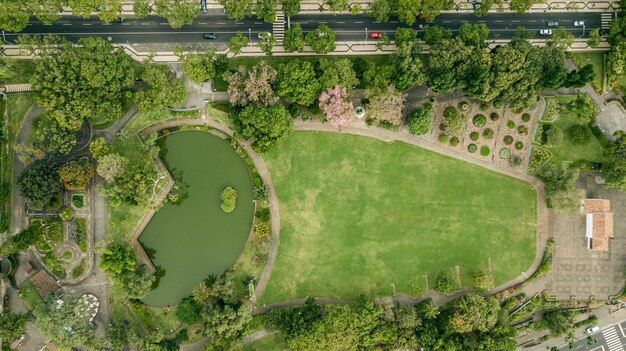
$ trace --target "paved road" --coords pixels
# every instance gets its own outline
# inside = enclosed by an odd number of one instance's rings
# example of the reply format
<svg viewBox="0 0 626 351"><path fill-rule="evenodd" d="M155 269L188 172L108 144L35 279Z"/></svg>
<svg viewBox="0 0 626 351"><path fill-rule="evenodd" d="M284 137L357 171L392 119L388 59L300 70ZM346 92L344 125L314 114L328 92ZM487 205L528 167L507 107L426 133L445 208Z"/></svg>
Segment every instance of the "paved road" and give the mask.
<svg viewBox="0 0 626 351"><path fill-rule="evenodd" d="M110 39L114 43L184 43L205 42L201 34L211 32L217 35L215 42L226 42L238 31L249 35L253 42L256 42L258 33L272 31L272 25L252 18L237 21L229 20L224 14L200 16L193 24L179 29L172 29L163 18L153 16L145 19L128 19L123 23L104 24L95 17L88 19L66 17L49 26L33 20L22 33L6 33L6 41L13 42L21 34L57 34L74 41L82 37L95 35ZM535 37L539 37L539 29L547 28L546 21L555 21L578 37L587 36L592 28L608 28L606 18L603 27L601 19L602 13L594 12L570 12L560 13L537 13L527 14L495 13L479 18L470 13L448 13L439 15L432 24L440 25L456 31L464 23L485 23L491 30L490 35L492 39L507 39L512 37L520 25L534 32ZM285 22L285 27L300 22L305 32L313 31L319 24L324 23L331 27L337 34L337 41L354 41L367 39L365 34L373 31L382 32L393 38L393 33L398 26L406 26L393 18L388 22L382 23L365 16L318 14L313 15L298 15ZM429 23L419 20L412 26L417 30ZM573 26L573 21L585 21L585 28Z"/></svg>
<svg viewBox="0 0 626 351"><path fill-rule="evenodd" d="M562 351L569 351L573 350L578 351L622 351L626 350L626 321L622 321L622 322L609 326L591 335L592 340L589 343L587 338L580 339L576 341L573 348L569 348L569 345L564 345L558 349Z"/></svg>

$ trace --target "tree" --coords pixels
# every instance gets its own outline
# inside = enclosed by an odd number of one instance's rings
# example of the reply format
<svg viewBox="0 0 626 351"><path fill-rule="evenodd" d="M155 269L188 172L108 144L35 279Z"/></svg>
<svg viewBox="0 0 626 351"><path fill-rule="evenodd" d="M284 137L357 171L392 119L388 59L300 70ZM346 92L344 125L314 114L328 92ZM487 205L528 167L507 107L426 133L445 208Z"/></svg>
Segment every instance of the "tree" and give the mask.
<svg viewBox="0 0 626 351"><path fill-rule="evenodd" d="M277 81L275 85L276 93L287 100L305 106L310 106L315 100L318 95L320 87L312 64L307 61L303 61L295 59L278 66L277 75Z"/></svg>
<svg viewBox="0 0 626 351"><path fill-rule="evenodd" d="M12 254L21 252L38 243L43 239L43 230L41 222L35 222L30 225L25 229L22 230L18 233L8 238L8 239L0 248L0 254ZM0 334L2 329L0 328Z"/></svg>
<svg viewBox="0 0 626 351"><path fill-rule="evenodd" d="M200 307L202 307L207 303L205 302L209 299L210 289L204 281L194 288L192 292L191 298L196 305Z"/></svg>
<svg viewBox="0 0 626 351"><path fill-rule="evenodd" d="M268 151L278 142L282 140L289 135L293 128L293 119L288 112L283 106L278 104L268 107L263 107L259 108L250 106L246 107L234 116L234 120L237 131L246 139L255 138L252 146L255 151L263 153Z"/></svg>
<svg viewBox="0 0 626 351"><path fill-rule="evenodd" d="M237 55L241 53L241 49L247 46L248 44L248 37L244 35L240 32L238 31L229 41L228 45L228 49L235 55Z"/></svg>
<svg viewBox="0 0 626 351"><path fill-rule="evenodd" d="M95 174L93 165L85 158L82 159L71 161L62 166L58 171L59 176L67 189L74 190L86 189L87 186L90 180Z"/></svg>
<svg viewBox="0 0 626 351"><path fill-rule="evenodd" d="M368 101L367 110L370 117L380 123L387 123L393 126L399 126L401 123L402 115L401 115L404 104L407 95L397 91L392 84L385 89L368 89L364 92L364 96Z"/></svg>
<svg viewBox="0 0 626 351"><path fill-rule="evenodd" d="M146 116L161 116L169 112L169 107L175 107L183 104L186 96L186 91L182 79L174 78L170 80L169 78L171 74L168 65L159 65L146 62L144 64L140 79L148 85L145 89L135 92L134 96L134 100L137 105L139 110Z"/></svg>
<svg viewBox="0 0 626 351"><path fill-rule="evenodd" d="M97 164L96 170L98 174L104 178L107 182L111 182L120 176L124 174L129 164L129 160L125 157L115 153L111 153L103 156L98 159Z"/></svg>
<svg viewBox="0 0 626 351"><path fill-rule="evenodd" d="M195 82L200 83L206 81L215 77L217 72L216 71L215 63L216 57L215 49L209 48L205 53L198 53L190 52L185 54L179 46L175 50L175 54L177 55L183 66L183 70L188 77Z"/></svg>
<svg viewBox="0 0 626 351"><path fill-rule="evenodd" d="M407 37L403 39L402 36L400 42L397 41L397 47L393 55L391 56L390 63L395 69L395 73L392 80L395 86L400 90L406 90L425 81L425 74L420 56L421 52L421 48L416 38L410 39Z"/></svg>
<svg viewBox="0 0 626 351"><path fill-rule="evenodd" d="M344 11L348 9L348 0L324 0L324 4L329 6L328 7L329 11L339 12L340 11Z"/></svg>
<svg viewBox="0 0 626 351"><path fill-rule="evenodd" d="M30 0L29 6L30 10L35 17L43 23L49 26L59 18L59 14L62 10L63 0Z"/></svg>
<svg viewBox="0 0 626 351"><path fill-rule="evenodd" d="M141 299L147 296L147 295L152 289L154 285L156 278L154 275L150 275L147 270L145 266L138 269L134 272L125 274L121 281L124 291L129 298L136 299Z"/></svg>
<svg viewBox="0 0 626 351"><path fill-rule="evenodd" d="M354 108L352 103L345 100L348 95L345 88L341 88L338 84L333 88L331 88L326 91L322 92L319 98L319 105L320 109L324 114L329 122L332 126L339 129L351 121L354 116Z"/></svg>
<svg viewBox="0 0 626 351"><path fill-rule="evenodd" d="M267 23L273 23L275 19L276 15L275 9L278 4L278 0L257 0L254 9L257 19L262 20Z"/></svg>
<svg viewBox="0 0 626 351"><path fill-rule="evenodd" d="M486 290L491 288L494 284L493 276L486 272L481 270L477 270L472 273L472 279L476 287Z"/></svg>
<svg viewBox="0 0 626 351"><path fill-rule="evenodd" d="M297 14L300 10L300 0L282 0L282 9L286 17L291 17Z"/></svg>
<svg viewBox="0 0 626 351"><path fill-rule="evenodd" d="M474 331L479 331L486 332L494 326L498 320L498 315L500 308L498 301L490 297L485 298L479 295L473 294L467 294L456 302L454 311L450 320L450 324L454 331L458 333L466 333Z"/></svg>
<svg viewBox="0 0 626 351"><path fill-rule="evenodd" d="M550 331L552 336L559 336L568 333L573 330L574 326L574 311L555 310L544 313L543 319L540 323Z"/></svg>
<svg viewBox="0 0 626 351"><path fill-rule="evenodd" d="M283 40L283 46L286 52L292 52L296 51L301 52L304 50L305 41L303 33L301 27L299 23L294 23L291 27L286 30Z"/></svg>
<svg viewBox="0 0 626 351"><path fill-rule="evenodd" d="M416 42L417 38L417 32L410 28L400 27L396 29L395 34L395 44L398 45L402 45L406 43L411 43Z"/></svg>
<svg viewBox="0 0 626 351"><path fill-rule="evenodd" d="M197 322L201 320L200 309L199 307L191 298L187 297L182 299L180 303L176 309L176 315L179 321L182 323L189 325L195 324Z"/></svg>
<svg viewBox="0 0 626 351"><path fill-rule="evenodd" d="M453 37L451 30L437 25L432 26L428 25L424 27L424 40L428 45L432 46L440 44L445 40L450 39Z"/></svg>
<svg viewBox="0 0 626 351"><path fill-rule="evenodd" d="M229 19L240 20L247 16L251 16L253 7L253 2L250 0L219 0L219 2L224 8Z"/></svg>
<svg viewBox="0 0 626 351"><path fill-rule="evenodd" d="M48 153L68 154L76 144L76 134L61 127L56 120L42 114L37 120L36 126L33 130L33 146Z"/></svg>
<svg viewBox="0 0 626 351"><path fill-rule="evenodd" d="M393 12L392 5L390 0L374 0L370 5L366 14L368 16L373 17L376 21L380 22L384 22L388 21Z"/></svg>
<svg viewBox="0 0 626 351"><path fill-rule="evenodd" d="M410 26L412 26L417 18L421 13L420 8L421 0L397 0L397 5L396 12L398 17L400 21L405 23Z"/></svg>
<svg viewBox="0 0 626 351"><path fill-rule="evenodd" d="M579 177L579 171L565 170L561 168L550 165L546 165L539 170L537 177L544 182L546 201L549 207L553 207L557 210L564 213L574 213L578 211L580 206L580 202L584 197L584 190L576 188L575 184Z"/></svg>
<svg viewBox="0 0 626 351"><path fill-rule="evenodd" d="M225 75L225 79L229 82L228 89L230 103L236 106L245 106L251 104L257 106L267 106L275 103L279 100L272 87L275 81L277 73L275 69L269 65L264 60L262 62L248 69L244 66L240 66L237 71L231 74Z"/></svg>
<svg viewBox="0 0 626 351"><path fill-rule="evenodd" d="M575 39L575 36L567 31L564 27L558 27L553 33L551 38L549 42L550 45L554 45L563 49L570 47L573 43Z"/></svg>
<svg viewBox="0 0 626 351"><path fill-rule="evenodd" d="M563 85L566 87L572 87L579 88L583 87L594 79L596 74L594 68L592 64L587 64L580 69L569 72L565 80Z"/></svg>
<svg viewBox="0 0 626 351"><path fill-rule="evenodd" d="M82 17L86 19L89 18L90 14L94 12L101 6L104 4L104 0L67 0L67 6L72 7L72 12L74 16Z"/></svg>
<svg viewBox="0 0 626 351"><path fill-rule="evenodd" d="M474 24L466 23L460 26L459 32L459 36L466 45L479 47L483 47L487 38L489 34L489 30L484 23L480 23Z"/></svg>
<svg viewBox="0 0 626 351"><path fill-rule="evenodd" d="M122 4L123 6L122 0L103 0L103 2L98 13L98 17L105 23L109 23L114 20L118 18L125 18L122 14Z"/></svg>
<svg viewBox="0 0 626 351"><path fill-rule="evenodd" d="M0 338L5 342L9 343L19 338L21 334L25 332L26 328L26 323L28 320L28 316L25 314L16 314L10 311L4 311L0 316Z"/></svg>
<svg viewBox="0 0 626 351"><path fill-rule="evenodd" d="M132 247L127 244L116 243L112 243L104 249L101 256L100 269L114 279L120 281L128 274L134 272L136 263L135 260L136 255Z"/></svg>
<svg viewBox="0 0 626 351"><path fill-rule="evenodd" d="M156 14L166 19L171 27L176 29L181 28L186 24L191 25L193 21L199 14L199 7L197 1L193 0L156 0L155 4L157 8Z"/></svg>
<svg viewBox="0 0 626 351"><path fill-rule="evenodd" d="M416 108L407 118L407 122L410 133L414 135L424 135L429 131L431 122L431 113L429 109L423 108Z"/></svg>
<svg viewBox="0 0 626 351"><path fill-rule="evenodd" d="M611 46L610 50L607 56L607 70L609 75L613 77L619 77L623 75L625 71L626 63L625 46L620 44Z"/></svg>
<svg viewBox="0 0 626 351"><path fill-rule="evenodd" d="M352 66L352 62L346 58L335 59L331 60L324 58L319 58L317 65L317 70L319 73L319 81L321 89L329 89L338 85L345 88L348 93L358 84L358 80Z"/></svg>
<svg viewBox="0 0 626 351"><path fill-rule="evenodd" d="M276 43L276 38L269 33L262 33L259 41L257 44L260 49L268 56L272 56L272 52L273 48Z"/></svg>
<svg viewBox="0 0 626 351"><path fill-rule="evenodd" d="M531 7L536 1L534 0L511 0L510 5L510 9L518 12L519 13L523 13Z"/></svg>
<svg viewBox="0 0 626 351"><path fill-rule="evenodd" d="M148 0L136 0L133 4L134 17L137 19L142 19L147 17L150 15L151 9Z"/></svg>
<svg viewBox="0 0 626 351"><path fill-rule="evenodd" d="M600 45L602 39L600 34L600 30L596 28L590 31L589 38L587 42L590 47L594 48Z"/></svg>
<svg viewBox="0 0 626 351"><path fill-rule="evenodd" d="M336 47L335 42L335 34L326 24L321 24L317 29L311 32L306 35L306 43L318 54L325 54L329 52L334 51Z"/></svg>
<svg viewBox="0 0 626 351"><path fill-rule="evenodd" d="M82 313L77 313L81 308L77 299L65 298L58 302L59 298L53 294L49 294L44 299L43 303L37 307L37 317L35 321L38 328L46 337L55 341L55 345L61 349L70 349L78 345L84 345L88 346L95 345L95 335L89 324L87 316Z"/></svg>
<svg viewBox="0 0 626 351"><path fill-rule="evenodd" d="M58 43L60 49L54 50L46 46L40 46L40 58L35 60L35 69L36 73L33 79L33 89L37 94L36 101L50 117L55 119L60 127L66 130L75 132L79 130L85 118L99 117L103 119L114 119L121 115L123 89L132 86L135 80L134 71L132 67L132 59L119 49L113 47L104 39L98 37L80 38L77 47L66 41Z"/></svg>
<svg viewBox="0 0 626 351"><path fill-rule="evenodd" d="M32 208L43 208L60 189L61 185L60 179L54 167L41 161L37 161L21 173L17 181L17 186L20 193L26 200L27 204Z"/></svg>

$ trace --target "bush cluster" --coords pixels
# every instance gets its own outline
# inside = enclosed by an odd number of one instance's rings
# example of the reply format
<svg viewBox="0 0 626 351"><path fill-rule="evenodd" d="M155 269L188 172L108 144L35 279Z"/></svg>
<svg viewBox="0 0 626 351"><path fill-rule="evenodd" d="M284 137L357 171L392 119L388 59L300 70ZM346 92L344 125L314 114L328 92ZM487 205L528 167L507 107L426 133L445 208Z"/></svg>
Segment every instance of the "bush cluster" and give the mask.
<svg viewBox="0 0 626 351"><path fill-rule="evenodd" d="M222 192L220 197L221 199L221 206L222 210L226 213L230 213L235 210L237 199L238 192L233 188L231 187L226 187Z"/></svg>
<svg viewBox="0 0 626 351"><path fill-rule="evenodd" d="M581 145L587 144L591 137L591 132L586 126L578 124L573 126L568 129L568 137L570 141L574 144Z"/></svg>
<svg viewBox="0 0 626 351"><path fill-rule="evenodd" d="M480 150L480 154L483 156L488 156L490 153L491 152L489 147L487 146L481 146Z"/></svg>
<svg viewBox="0 0 626 351"><path fill-rule="evenodd" d="M473 124L477 127L482 127L486 124L486 120L485 116L481 114L478 114L473 117Z"/></svg>

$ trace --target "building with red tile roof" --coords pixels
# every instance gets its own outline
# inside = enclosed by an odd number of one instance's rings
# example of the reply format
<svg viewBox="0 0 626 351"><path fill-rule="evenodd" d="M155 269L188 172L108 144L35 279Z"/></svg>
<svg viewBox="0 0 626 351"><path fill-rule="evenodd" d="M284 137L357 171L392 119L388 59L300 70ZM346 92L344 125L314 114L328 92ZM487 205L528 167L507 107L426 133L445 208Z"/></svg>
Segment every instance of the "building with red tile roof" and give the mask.
<svg viewBox="0 0 626 351"><path fill-rule="evenodd" d="M609 247L609 239L614 237L613 213L611 211L610 201L605 199L585 199L583 202L583 209L586 216L586 231L587 247L592 250L597 251L608 251Z"/></svg>

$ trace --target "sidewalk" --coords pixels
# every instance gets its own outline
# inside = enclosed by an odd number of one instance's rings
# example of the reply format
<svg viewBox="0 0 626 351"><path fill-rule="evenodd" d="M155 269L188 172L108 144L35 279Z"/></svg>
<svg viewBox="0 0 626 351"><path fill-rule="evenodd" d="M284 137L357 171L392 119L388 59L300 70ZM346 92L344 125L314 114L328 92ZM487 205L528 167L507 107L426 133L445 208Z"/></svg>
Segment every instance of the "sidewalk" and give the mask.
<svg viewBox="0 0 626 351"><path fill-rule="evenodd" d="M609 0L548 0L544 2L533 4L527 12L564 12L568 11L603 12L607 11L612 12L619 10L619 1ZM325 0L301 0L301 13L350 13L350 11L332 12L328 10L329 6L325 4ZM455 0L455 5L453 10L447 11L441 11L446 13L465 12L465 13L474 11L471 0ZM360 0L349 3L349 8L356 6L360 7L360 13L364 13L375 0ZM134 1L130 0L126 0L122 6L122 16L134 16L133 5ZM516 12L511 10L509 4L506 0L501 6L495 5L488 12ZM222 10L223 6L216 0L207 0L207 10ZM59 15L72 15L71 7L63 7L63 11ZM154 1L150 1L152 8L152 13L155 14L155 10ZM91 14L97 16L97 11Z"/></svg>

